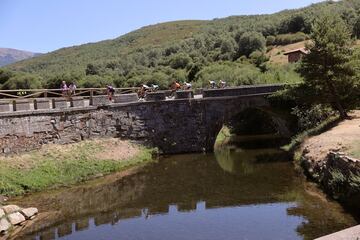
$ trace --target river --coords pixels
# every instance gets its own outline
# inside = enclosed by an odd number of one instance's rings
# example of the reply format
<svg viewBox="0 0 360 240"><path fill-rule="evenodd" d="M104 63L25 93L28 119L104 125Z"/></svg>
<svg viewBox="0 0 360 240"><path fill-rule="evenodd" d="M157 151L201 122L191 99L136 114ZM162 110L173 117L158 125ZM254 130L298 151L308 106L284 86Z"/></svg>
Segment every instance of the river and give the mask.
<svg viewBox="0 0 360 240"><path fill-rule="evenodd" d="M192 239L196 240L273 239L312 239L358 224L355 218L349 214L337 203L329 200L313 186L305 181L302 176L295 171L292 163L277 149L255 149L225 148L212 154L180 155L162 158L125 176L117 174L74 187L32 195L14 200L19 205L39 206L41 213L32 225L28 226L18 235L18 239L75 239L168 240Z"/></svg>

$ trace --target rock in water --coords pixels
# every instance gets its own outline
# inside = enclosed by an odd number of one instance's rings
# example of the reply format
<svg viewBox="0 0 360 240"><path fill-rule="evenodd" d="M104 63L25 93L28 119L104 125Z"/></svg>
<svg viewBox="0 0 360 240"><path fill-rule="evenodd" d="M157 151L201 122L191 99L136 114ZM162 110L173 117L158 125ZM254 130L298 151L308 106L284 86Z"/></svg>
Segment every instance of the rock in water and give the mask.
<svg viewBox="0 0 360 240"><path fill-rule="evenodd" d="M29 219L38 213L38 209L36 208L25 208L27 209L22 209L21 212L27 220L28 219Z"/></svg>
<svg viewBox="0 0 360 240"><path fill-rule="evenodd" d="M16 205L6 205L8 206L3 206L2 208L6 214L9 214L20 211L21 210L20 207L19 207Z"/></svg>
<svg viewBox="0 0 360 240"><path fill-rule="evenodd" d="M21 213L17 212L15 213L11 213L13 214L8 215L8 218L10 222L12 225L16 225L21 223L25 221L26 220L25 218Z"/></svg>
<svg viewBox="0 0 360 240"><path fill-rule="evenodd" d="M7 219L6 218L2 218L1 220L0 218L0 233L6 232L11 226L11 225Z"/></svg>
<svg viewBox="0 0 360 240"><path fill-rule="evenodd" d="M5 202L9 199L8 198L2 195L0 195L0 204Z"/></svg>

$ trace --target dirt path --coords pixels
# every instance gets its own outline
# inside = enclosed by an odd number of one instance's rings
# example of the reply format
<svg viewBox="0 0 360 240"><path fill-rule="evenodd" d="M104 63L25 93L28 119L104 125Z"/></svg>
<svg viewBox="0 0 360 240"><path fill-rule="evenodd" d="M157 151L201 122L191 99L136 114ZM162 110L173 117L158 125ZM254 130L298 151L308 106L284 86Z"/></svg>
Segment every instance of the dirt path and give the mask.
<svg viewBox="0 0 360 240"><path fill-rule="evenodd" d="M360 149L356 149L360 146L360 109L350 114L351 116L351 120L346 120L341 122L336 126L329 130L317 136L312 137L308 139L304 142L303 147L307 152L308 157L315 161L319 161L323 160L330 150L341 151L358 158L357 154L354 156Z"/></svg>

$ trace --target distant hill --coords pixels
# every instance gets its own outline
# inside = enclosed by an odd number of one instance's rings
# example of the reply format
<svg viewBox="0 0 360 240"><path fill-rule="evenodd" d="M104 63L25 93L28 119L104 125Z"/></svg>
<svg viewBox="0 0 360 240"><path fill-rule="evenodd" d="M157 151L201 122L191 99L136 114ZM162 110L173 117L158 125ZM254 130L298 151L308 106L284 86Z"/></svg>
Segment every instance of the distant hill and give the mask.
<svg viewBox="0 0 360 240"><path fill-rule="evenodd" d="M340 14L355 35L360 36L360 0L345 0L341 1L326 1L299 9L282 11L274 14L239 16L234 16L206 21L189 20L163 23L147 26L114 39L64 48L6 66L0 71L14 71L22 75L17 78L5 72L6 80L12 76L12 81L3 80L3 89L13 86L20 87L24 80L31 78L22 74L31 74L33 80L24 87L58 87L61 81L75 81L80 87L102 87L106 84L112 84L119 87L128 86L138 86L144 83L156 83L165 89L173 79L183 82L193 82L197 87L206 84L208 80L225 80L234 85L279 82L289 81L298 83L300 76L294 72L294 67L284 64L286 60L283 54L286 45L299 43L301 46L310 33L313 20L325 11ZM260 54L267 51L270 61L262 63L265 59L260 56L259 51L251 57L249 53L244 59L243 47L240 40L244 33L256 36L267 46L260 49Z"/></svg>
<svg viewBox="0 0 360 240"><path fill-rule="evenodd" d="M15 49L7 48L0 48L0 67L3 66L7 65L23 60L31 58L37 56L41 55L40 53L36 53L25 51Z"/></svg>

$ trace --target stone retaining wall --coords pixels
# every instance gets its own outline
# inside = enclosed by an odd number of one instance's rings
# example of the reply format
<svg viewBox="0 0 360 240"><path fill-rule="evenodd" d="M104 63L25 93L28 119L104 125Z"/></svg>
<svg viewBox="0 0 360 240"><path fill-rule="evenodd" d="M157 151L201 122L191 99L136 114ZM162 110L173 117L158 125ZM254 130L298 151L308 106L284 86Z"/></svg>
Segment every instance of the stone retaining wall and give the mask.
<svg viewBox="0 0 360 240"><path fill-rule="evenodd" d="M334 198L339 200L360 211L360 160L348 156L341 152L330 151L327 156L323 161L316 161L308 159L306 153L307 153L305 148L301 163L301 164L304 169L306 174L322 186L325 191Z"/></svg>

